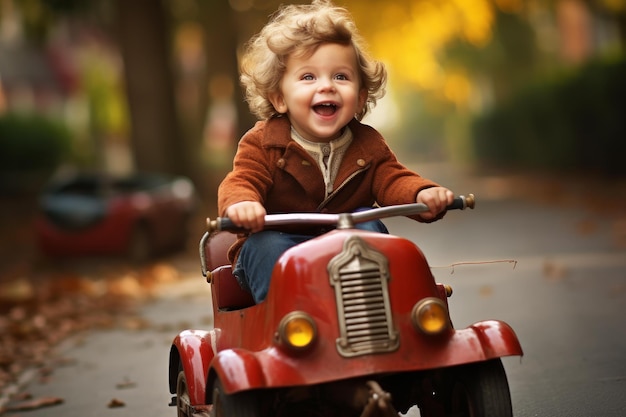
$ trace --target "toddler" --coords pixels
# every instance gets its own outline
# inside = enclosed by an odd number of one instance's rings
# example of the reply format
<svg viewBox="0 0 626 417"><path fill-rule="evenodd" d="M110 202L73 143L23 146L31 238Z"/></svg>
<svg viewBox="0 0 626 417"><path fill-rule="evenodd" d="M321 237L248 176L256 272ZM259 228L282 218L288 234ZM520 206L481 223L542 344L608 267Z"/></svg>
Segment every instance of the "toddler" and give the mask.
<svg viewBox="0 0 626 417"><path fill-rule="evenodd" d="M292 230L262 230L266 213L310 212L333 213L350 212L371 207L419 202L428 205L429 211L414 217L417 221L429 222L441 218L454 197L451 191L418 175L401 164L378 132L360 121L384 93L386 71L383 64L370 58L348 11L325 0L314 0L312 4L282 6L260 33L251 39L242 58L241 79L251 111L261 120L241 138L231 170L218 189L218 212L251 232L240 237L229 251L229 258L233 263L233 272L242 287L251 291L256 302L264 301L267 293L274 264L286 249L323 233L322 229ZM360 229L387 232L381 221L359 224Z"/></svg>

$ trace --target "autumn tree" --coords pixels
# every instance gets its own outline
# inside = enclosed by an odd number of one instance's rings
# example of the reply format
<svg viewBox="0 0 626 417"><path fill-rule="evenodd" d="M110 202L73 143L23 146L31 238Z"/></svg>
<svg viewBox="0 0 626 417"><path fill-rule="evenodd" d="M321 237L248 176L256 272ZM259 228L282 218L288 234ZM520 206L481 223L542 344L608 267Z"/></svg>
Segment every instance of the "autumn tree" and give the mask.
<svg viewBox="0 0 626 417"><path fill-rule="evenodd" d="M166 12L161 1L147 0L117 0L115 4L116 12L116 27L124 63L125 76L131 117L131 146L136 168L143 171L159 171L174 174L190 174L190 159L186 151L185 139L182 135L178 121L174 92L175 88L170 51L169 28Z"/></svg>

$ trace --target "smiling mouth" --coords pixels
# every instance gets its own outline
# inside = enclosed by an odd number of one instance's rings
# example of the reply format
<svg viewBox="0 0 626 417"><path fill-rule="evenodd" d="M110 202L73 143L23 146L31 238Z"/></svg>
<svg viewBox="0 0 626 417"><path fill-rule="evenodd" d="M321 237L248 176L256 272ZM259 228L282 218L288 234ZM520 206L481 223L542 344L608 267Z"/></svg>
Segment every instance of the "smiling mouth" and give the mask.
<svg viewBox="0 0 626 417"><path fill-rule="evenodd" d="M337 105L330 103L324 103L313 106L313 108L314 112L320 115L325 116L330 116L336 113L337 109Z"/></svg>

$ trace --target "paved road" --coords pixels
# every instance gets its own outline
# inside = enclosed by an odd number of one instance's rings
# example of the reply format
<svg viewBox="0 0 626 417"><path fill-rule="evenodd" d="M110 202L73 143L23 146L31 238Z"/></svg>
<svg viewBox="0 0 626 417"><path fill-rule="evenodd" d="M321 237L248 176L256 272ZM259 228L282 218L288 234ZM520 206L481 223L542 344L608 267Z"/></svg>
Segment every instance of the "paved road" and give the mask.
<svg viewBox="0 0 626 417"><path fill-rule="evenodd" d="M479 320L495 318L507 321L516 330L525 352L525 357L505 359L516 417L574 417L579 416L618 417L626 414L626 250L615 243L615 217L593 217L584 208L551 206L496 198L477 184L465 183L463 190L476 191L479 199L476 211L450 212L442 222L421 226L404 219L387 221L391 232L405 233L422 247L438 280L453 285L454 293L450 301L452 318L457 328ZM170 340L183 328L211 326L209 294L193 259L190 264L180 264L191 276L177 284L164 287L160 298L144 307L142 314L150 324L144 331L115 330L85 334L66 343L60 350L61 355L74 361L57 369L44 384L33 381L27 389L36 396L56 396L65 399L61 405L29 412L28 417L126 417L144 415L155 417L173 416L176 410L168 408L167 371ZM107 408L112 399L123 401L125 407Z"/></svg>
<svg viewBox="0 0 626 417"><path fill-rule="evenodd" d="M611 230L603 225L591 236L579 236L576 225L586 217L584 213L502 202L482 203L479 211L445 219L455 224L457 234L443 233L443 225L428 226L414 239L421 245L432 265L443 266L462 261L516 260L516 265L508 262L434 268L437 280L453 285L454 293L450 300L452 319L458 328L482 319L496 318L508 322L516 331L524 349L525 357L505 359L505 365L509 378L515 414L519 417L543 416L550 417L603 416L626 416L626 261L626 253L613 247ZM402 221L397 230L405 229L407 225ZM458 245L466 248L459 253Z"/></svg>

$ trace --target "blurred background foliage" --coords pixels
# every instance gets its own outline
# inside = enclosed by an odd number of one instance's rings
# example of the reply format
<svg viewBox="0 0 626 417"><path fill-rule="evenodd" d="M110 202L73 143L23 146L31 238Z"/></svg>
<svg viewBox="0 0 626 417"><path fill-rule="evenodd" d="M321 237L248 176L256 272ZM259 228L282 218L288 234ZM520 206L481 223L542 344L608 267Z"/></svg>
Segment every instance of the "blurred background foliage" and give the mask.
<svg viewBox="0 0 626 417"><path fill-rule="evenodd" d="M200 192L210 196L230 165L240 135L253 125L238 83L237 58L243 44L259 30L282 0L0 0L0 174L6 183L16 176L16 168L48 174L55 169L97 169L121 172L140 170L183 174L193 178ZM599 175L626 176L626 165L619 160L625 153L625 80L626 0L335 0L351 11L374 56L386 63L390 75L386 96L365 120L382 131L403 161L450 161L483 170L496 168L592 172Z"/></svg>
<svg viewBox="0 0 626 417"><path fill-rule="evenodd" d="M493 165L511 165L544 170L548 169L570 171L584 169L591 173L623 176L626 172L623 159L626 154L626 124L624 120L624 102L626 95L626 60L621 56L591 61L582 67L556 75L537 79L494 109L476 117L473 126L473 144L478 158Z"/></svg>
<svg viewBox="0 0 626 417"><path fill-rule="evenodd" d="M4 173L10 174L14 178L9 178L5 175L0 177L1 187L8 190L14 190L24 185L23 180L28 180L38 175L47 176L51 175L67 155L71 154L71 133L63 124L58 121L34 114L7 114L0 118L0 148L0 165ZM7 140L3 138L20 138L15 140Z"/></svg>

